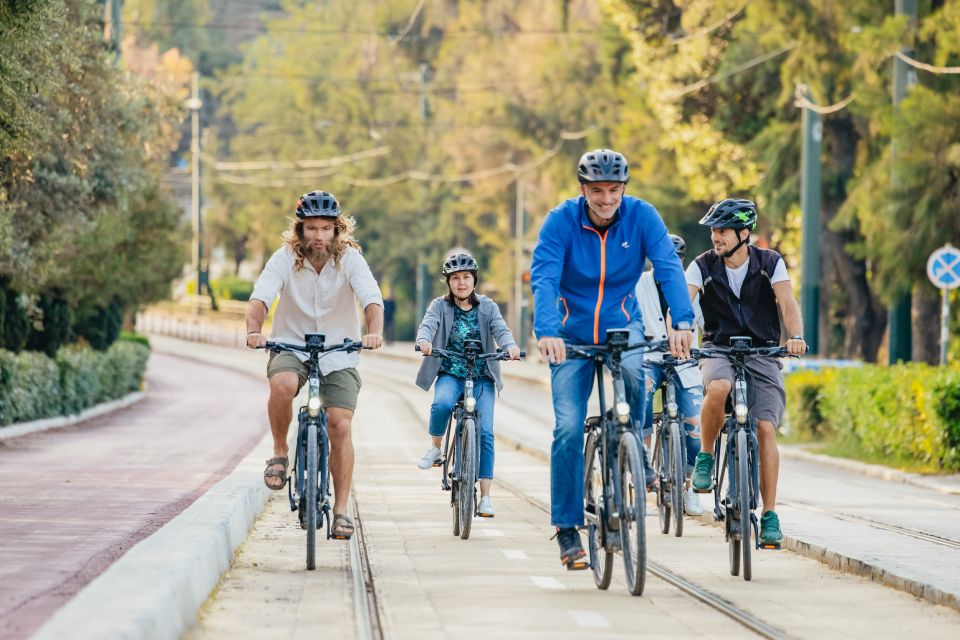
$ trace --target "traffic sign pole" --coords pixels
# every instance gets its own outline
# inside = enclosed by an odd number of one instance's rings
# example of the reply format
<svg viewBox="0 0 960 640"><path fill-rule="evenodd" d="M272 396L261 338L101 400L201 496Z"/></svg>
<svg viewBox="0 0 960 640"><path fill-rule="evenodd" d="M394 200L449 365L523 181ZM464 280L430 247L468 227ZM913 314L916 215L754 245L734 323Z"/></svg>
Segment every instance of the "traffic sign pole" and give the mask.
<svg viewBox="0 0 960 640"><path fill-rule="evenodd" d="M927 262L927 274L932 283L941 289L942 295L940 347L940 365L946 365L948 347L950 310L949 291L960 286L960 250L948 243L931 254Z"/></svg>

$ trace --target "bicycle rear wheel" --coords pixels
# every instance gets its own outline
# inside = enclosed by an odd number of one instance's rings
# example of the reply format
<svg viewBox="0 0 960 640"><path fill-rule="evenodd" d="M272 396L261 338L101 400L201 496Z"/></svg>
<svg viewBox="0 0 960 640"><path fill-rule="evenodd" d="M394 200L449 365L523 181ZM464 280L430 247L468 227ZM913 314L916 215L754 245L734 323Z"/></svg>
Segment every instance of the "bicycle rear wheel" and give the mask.
<svg viewBox="0 0 960 640"><path fill-rule="evenodd" d="M620 435L618 459L617 479L620 499L619 512L619 526L628 590L633 595L641 595L644 589L646 569L645 506L646 497L644 468L636 434L630 430Z"/></svg>
<svg viewBox="0 0 960 640"><path fill-rule="evenodd" d="M460 435L461 443L461 462L458 483L458 497L461 529L460 534L461 539L465 540L469 538L473 518L475 511L475 488L477 469L476 432L476 426L473 418L466 418L463 422L463 428Z"/></svg>
<svg viewBox="0 0 960 640"><path fill-rule="evenodd" d="M305 470L304 495L305 521L307 537L306 552L306 569L315 570L315 559L317 520L317 490L319 453L318 452L318 427L316 423L310 422L306 426L307 436Z"/></svg>
<svg viewBox="0 0 960 640"><path fill-rule="evenodd" d="M605 591L611 583L613 566L613 552L604 550L604 529L606 525L606 510L603 504L603 476L605 472L602 462L598 432L591 430L587 438L584 451L585 474L584 479L585 512L588 531L588 550L591 567L596 586Z"/></svg>
<svg viewBox="0 0 960 640"><path fill-rule="evenodd" d="M669 434L670 460L669 468L670 472L670 487L671 506L674 518L675 536L680 538L683 532L683 520L684 516L683 495L685 476L685 460L683 448L683 436L679 422L671 420Z"/></svg>
<svg viewBox="0 0 960 640"><path fill-rule="evenodd" d="M742 560L743 580L748 581L752 579L751 544L752 523L750 516L752 512L750 501L750 470L747 431L740 429L737 433L736 445L737 451L737 475L740 529L741 537L740 541Z"/></svg>

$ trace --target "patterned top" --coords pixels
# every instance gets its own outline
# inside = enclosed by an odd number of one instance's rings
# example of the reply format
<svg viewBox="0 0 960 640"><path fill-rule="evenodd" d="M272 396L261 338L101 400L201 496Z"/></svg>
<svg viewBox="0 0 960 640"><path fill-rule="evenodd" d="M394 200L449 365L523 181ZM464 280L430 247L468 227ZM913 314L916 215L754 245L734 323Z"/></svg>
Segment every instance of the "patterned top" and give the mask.
<svg viewBox="0 0 960 640"><path fill-rule="evenodd" d="M454 304L454 316L453 327L446 346L447 350L462 352L466 340L481 340L479 326L479 307L475 306L468 311L464 311L458 306ZM444 359L440 371L461 379L468 379L466 358L461 357L452 357ZM486 362L478 359L475 363L473 378L489 377L487 370Z"/></svg>

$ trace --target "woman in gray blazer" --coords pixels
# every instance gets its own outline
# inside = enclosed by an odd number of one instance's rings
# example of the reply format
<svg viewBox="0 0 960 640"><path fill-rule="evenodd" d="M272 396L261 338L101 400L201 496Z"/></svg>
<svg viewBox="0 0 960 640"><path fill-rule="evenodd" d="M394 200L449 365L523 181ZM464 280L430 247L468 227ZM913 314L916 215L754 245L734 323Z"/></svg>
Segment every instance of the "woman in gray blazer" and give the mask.
<svg viewBox="0 0 960 640"><path fill-rule="evenodd" d="M418 330L417 343L424 356L430 356L434 347L463 352L464 340L481 340L484 352L492 352L497 346L506 350L512 359L519 359L520 351L496 304L487 297L477 294L478 265L470 254L458 250L445 259L442 272L448 284L448 295L434 299L426 312ZM417 375L417 385L427 391L434 384L435 396L431 408L429 428L432 444L417 464L420 469L429 469L441 460L442 438L453 409L463 392L466 379L470 375L462 358L425 358ZM498 361L485 361L476 362L474 393L480 417L481 449L479 472L481 495L478 511L481 516L492 517L496 514L489 494L492 482L494 459L493 413L496 394L503 386Z"/></svg>

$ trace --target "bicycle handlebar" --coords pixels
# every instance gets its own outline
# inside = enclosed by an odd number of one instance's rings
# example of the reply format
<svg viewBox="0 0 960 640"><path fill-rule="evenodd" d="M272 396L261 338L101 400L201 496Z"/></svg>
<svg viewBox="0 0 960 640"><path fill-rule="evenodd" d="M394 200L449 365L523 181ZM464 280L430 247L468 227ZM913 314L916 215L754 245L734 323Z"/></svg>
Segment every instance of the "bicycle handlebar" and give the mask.
<svg viewBox="0 0 960 640"><path fill-rule="evenodd" d="M490 353L481 353L473 355L476 359L511 360L508 352L500 350ZM432 349L432 353L424 357L448 357L452 356L466 358L467 354L463 352L451 351L437 347ZM520 358L526 357L526 351L520 351ZM415 345L415 352L421 352L420 345Z"/></svg>
<svg viewBox="0 0 960 640"><path fill-rule="evenodd" d="M716 346L699 349L691 349L691 356L696 359L721 358L739 357L754 356L783 357L795 357L799 358L799 355L789 354L785 346L755 347L741 348Z"/></svg>
<svg viewBox="0 0 960 640"><path fill-rule="evenodd" d="M565 347L568 352L568 357L575 358L594 358L603 354L619 354L642 348L654 351L663 351L667 349L669 344L668 340L658 340L656 341L646 341L639 343L629 344L623 347L616 345L612 346L608 343L603 345L583 345L568 343L565 342Z"/></svg>
<svg viewBox="0 0 960 640"><path fill-rule="evenodd" d="M335 352L351 352L358 351L362 349L369 349L369 347L364 347L360 341L354 341L347 338L342 343L331 345L324 344L317 348L309 348L305 346L280 342L268 341L263 347L255 347L272 351L278 353L282 351L292 351L301 353L309 356L313 352L323 355Z"/></svg>

